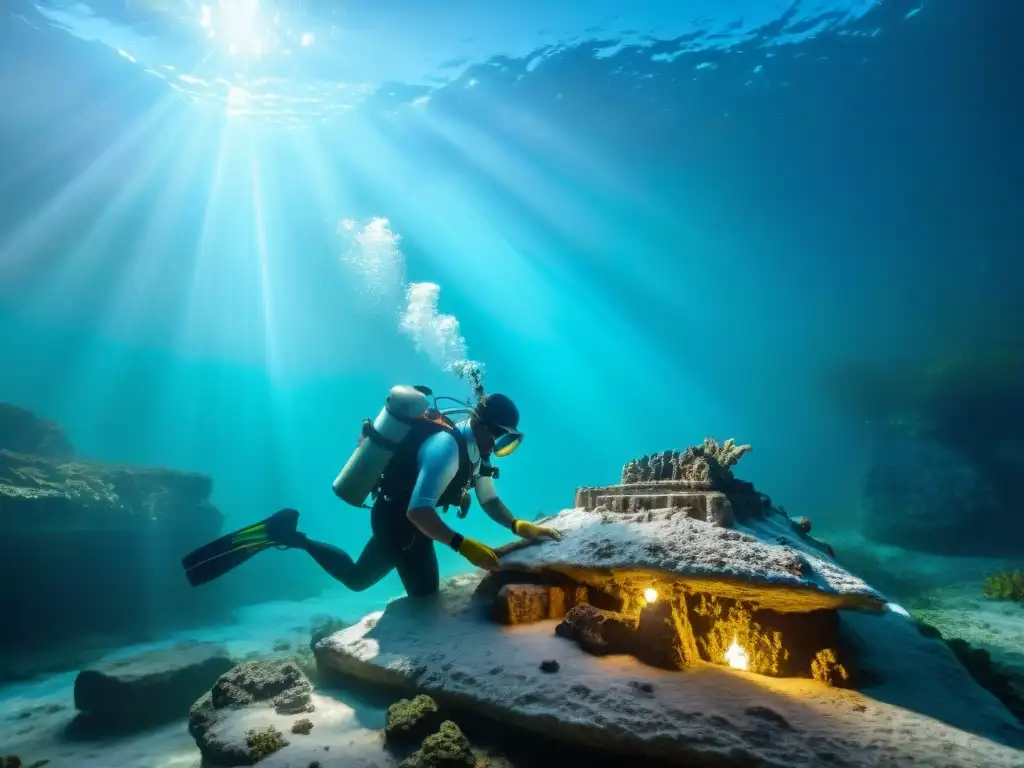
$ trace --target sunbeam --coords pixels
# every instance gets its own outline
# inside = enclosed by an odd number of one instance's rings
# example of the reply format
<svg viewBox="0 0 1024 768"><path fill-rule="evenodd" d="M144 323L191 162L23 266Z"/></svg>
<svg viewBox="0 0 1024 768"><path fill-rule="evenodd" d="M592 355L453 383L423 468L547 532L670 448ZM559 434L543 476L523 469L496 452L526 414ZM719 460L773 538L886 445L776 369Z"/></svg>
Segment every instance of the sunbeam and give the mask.
<svg viewBox="0 0 1024 768"><path fill-rule="evenodd" d="M136 120L78 175L36 213L0 240L0 280L13 280L21 269L29 268L34 257L54 235L72 224L80 224L83 212L95 198L97 189L119 188L121 204L127 204L131 198L123 193L124 162L131 153L139 152L147 146L154 129L172 116L176 105L173 99L165 98L155 107ZM136 178L128 183L138 188L143 180Z"/></svg>
<svg viewBox="0 0 1024 768"><path fill-rule="evenodd" d="M275 347L276 326L273 305L275 298L270 270L270 256L268 250L264 209L264 191L261 184L259 159L256 147L250 144L248 148L249 152L251 193L254 216L256 258L259 270L262 328L265 364L272 379L277 378L280 374L280 364Z"/></svg>

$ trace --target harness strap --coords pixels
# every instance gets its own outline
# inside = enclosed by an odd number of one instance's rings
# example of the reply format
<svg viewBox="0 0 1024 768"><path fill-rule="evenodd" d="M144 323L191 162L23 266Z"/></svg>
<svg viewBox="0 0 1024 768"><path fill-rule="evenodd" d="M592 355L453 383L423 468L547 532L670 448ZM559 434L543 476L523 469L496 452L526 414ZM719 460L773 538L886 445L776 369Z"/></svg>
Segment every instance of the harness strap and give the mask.
<svg viewBox="0 0 1024 768"><path fill-rule="evenodd" d="M370 419L364 419L362 426L362 435L367 438L380 447L393 452L398 450L400 443L394 441L386 437L377 430Z"/></svg>

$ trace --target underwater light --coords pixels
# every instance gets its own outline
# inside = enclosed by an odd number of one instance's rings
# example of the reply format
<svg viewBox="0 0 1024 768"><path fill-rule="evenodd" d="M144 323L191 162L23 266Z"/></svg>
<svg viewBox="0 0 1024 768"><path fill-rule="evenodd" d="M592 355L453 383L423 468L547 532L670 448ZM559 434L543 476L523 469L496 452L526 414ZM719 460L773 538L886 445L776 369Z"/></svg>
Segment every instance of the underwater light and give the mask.
<svg viewBox="0 0 1024 768"><path fill-rule="evenodd" d="M658 597L657 591L653 588L648 588L644 590L644 597L647 603L651 603L656 602Z"/></svg>
<svg viewBox="0 0 1024 768"><path fill-rule="evenodd" d="M743 670L747 670L749 662L746 651L739 645L735 636L725 655L725 659L731 668Z"/></svg>

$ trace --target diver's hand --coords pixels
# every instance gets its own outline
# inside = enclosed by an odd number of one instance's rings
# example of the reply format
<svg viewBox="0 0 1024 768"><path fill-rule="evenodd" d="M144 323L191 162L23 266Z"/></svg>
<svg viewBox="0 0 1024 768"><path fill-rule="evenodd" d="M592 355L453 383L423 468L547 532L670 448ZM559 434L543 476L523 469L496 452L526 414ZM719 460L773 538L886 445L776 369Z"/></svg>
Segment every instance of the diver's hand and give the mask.
<svg viewBox="0 0 1024 768"><path fill-rule="evenodd" d="M550 527L539 526L527 521L517 519L513 526L513 532L522 538L532 541L542 539L561 540L562 536L558 531Z"/></svg>
<svg viewBox="0 0 1024 768"><path fill-rule="evenodd" d="M468 538L463 537L455 550L476 567L486 570L494 570L498 569L500 564L497 556L491 548L481 542Z"/></svg>

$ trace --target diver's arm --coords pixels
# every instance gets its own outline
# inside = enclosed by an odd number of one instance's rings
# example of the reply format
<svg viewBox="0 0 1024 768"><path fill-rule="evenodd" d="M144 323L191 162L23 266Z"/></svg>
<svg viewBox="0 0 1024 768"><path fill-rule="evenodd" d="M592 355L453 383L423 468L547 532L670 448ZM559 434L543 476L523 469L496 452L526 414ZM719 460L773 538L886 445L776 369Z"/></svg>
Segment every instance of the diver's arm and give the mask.
<svg viewBox="0 0 1024 768"><path fill-rule="evenodd" d="M509 529L516 535L527 540L550 539L561 539L561 534L553 528L542 526L516 518L498 497L492 478L488 476L479 476L476 482L477 499L489 517L500 525Z"/></svg>
<svg viewBox="0 0 1024 768"><path fill-rule="evenodd" d="M446 545L451 545L456 533L443 522L436 510L437 500L454 478L459 468L459 448L455 438L446 433L438 433L424 442L419 451L418 458L419 471L407 513L408 519L425 535L433 540Z"/></svg>
<svg viewBox="0 0 1024 768"><path fill-rule="evenodd" d="M515 531L516 518L497 496L495 496L485 501L480 501L482 507L486 513L493 521L510 530Z"/></svg>
<svg viewBox="0 0 1024 768"><path fill-rule="evenodd" d="M514 532L516 519L500 499L492 477L488 475L481 474L475 479L474 488L477 500L488 516L496 523Z"/></svg>

